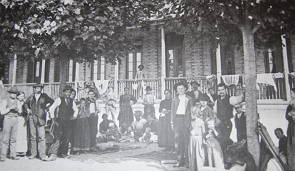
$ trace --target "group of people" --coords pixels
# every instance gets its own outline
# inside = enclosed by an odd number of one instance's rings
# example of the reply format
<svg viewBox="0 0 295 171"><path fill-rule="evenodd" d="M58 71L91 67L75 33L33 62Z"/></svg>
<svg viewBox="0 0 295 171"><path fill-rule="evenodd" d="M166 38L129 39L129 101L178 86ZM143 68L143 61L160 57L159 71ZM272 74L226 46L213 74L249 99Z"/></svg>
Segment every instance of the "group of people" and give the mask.
<svg viewBox="0 0 295 171"><path fill-rule="evenodd" d="M90 90L87 95L87 98L81 98L79 102L75 101L76 91L69 86L65 86L63 90L63 95L54 100L45 93L42 92L43 86L42 84L35 84L33 87L33 94L26 99L23 92L18 91L16 87L12 87L7 91L8 95L7 99L2 100L0 104L0 113L4 116L1 145L1 152L0 161L5 161L9 153L9 159L18 160L20 156L24 156L28 155L28 159L40 158L41 160L46 161L55 160L57 156L62 157L67 157L71 153L77 153L96 149L96 141L98 118L98 109L96 105L96 100L94 91Z"/></svg>

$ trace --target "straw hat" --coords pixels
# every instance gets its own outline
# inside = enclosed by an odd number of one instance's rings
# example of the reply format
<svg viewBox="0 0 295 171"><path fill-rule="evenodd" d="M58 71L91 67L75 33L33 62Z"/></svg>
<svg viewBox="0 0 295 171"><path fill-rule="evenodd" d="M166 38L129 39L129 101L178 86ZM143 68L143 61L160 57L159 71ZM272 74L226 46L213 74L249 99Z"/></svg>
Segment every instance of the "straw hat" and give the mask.
<svg viewBox="0 0 295 171"><path fill-rule="evenodd" d="M10 93L14 94L18 94L18 90L17 87L9 87L11 88L7 91Z"/></svg>

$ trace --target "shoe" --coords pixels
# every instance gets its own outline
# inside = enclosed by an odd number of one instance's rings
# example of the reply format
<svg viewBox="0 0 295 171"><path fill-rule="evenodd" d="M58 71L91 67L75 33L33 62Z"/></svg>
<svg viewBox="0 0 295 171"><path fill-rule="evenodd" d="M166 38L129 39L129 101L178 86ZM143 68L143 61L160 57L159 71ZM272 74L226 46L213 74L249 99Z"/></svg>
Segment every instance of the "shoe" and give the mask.
<svg viewBox="0 0 295 171"><path fill-rule="evenodd" d="M57 156L55 154L51 154L47 159L47 161L53 161L57 159Z"/></svg>
<svg viewBox="0 0 295 171"><path fill-rule="evenodd" d="M15 160L20 160L20 158L18 157L10 157L10 159Z"/></svg>
<svg viewBox="0 0 295 171"><path fill-rule="evenodd" d="M36 156L28 156L28 159L32 159L36 158Z"/></svg>

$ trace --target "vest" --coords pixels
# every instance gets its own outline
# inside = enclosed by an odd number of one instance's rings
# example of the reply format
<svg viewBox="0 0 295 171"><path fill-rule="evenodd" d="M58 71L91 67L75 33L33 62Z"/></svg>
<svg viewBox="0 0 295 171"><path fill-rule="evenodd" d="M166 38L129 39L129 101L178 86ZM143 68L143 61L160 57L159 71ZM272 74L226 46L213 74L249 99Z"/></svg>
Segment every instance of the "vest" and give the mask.
<svg viewBox="0 0 295 171"><path fill-rule="evenodd" d="M66 102L64 97L60 97L61 101L61 104L59 106L58 118L60 118L68 120L72 117L74 112L72 108L73 106L73 101L69 99L68 101L68 105Z"/></svg>
<svg viewBox="0 0 295 171"><path fill-rule="evenodd" d="M233 116L233 108L231 104L229 102L229 96L227 96L223 99L218 99L217 102L217 118L224 122L226 122L230 121L230 120Z"/></svg>

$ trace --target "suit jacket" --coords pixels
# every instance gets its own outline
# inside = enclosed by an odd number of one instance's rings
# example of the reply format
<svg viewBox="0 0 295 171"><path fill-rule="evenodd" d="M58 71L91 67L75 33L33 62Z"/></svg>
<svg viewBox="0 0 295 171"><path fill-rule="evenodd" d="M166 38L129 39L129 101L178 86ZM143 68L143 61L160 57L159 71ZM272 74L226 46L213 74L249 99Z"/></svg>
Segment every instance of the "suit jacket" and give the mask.
<svg viewBox="0 0 295 171"><path fill-rule="evenodd" d="M191 124L191 108L193 105L193 101L191 97L187 95L184 96L186 96L186 100L185 105L186 103L185 121L185 126L190 129L191 126L190 122ZM177 97L176 97L172 100L171 111L172 116L171 118L171 122L175 123L175 118L176 114L179 104L180 100L177 95Z"/></svg>
<svg viewBox="0 0 295 171"><path fill-rule="evenodd" d="M34 94L28 97L24 104L24 108L27 110L27 109L31 109L32 111L32 115L36 117L37 117L38 122L40 125L44 125L45 124L46 116L46 110L54 101L54 100L50 98L47 94L43 93L42 92L37 102Z"/></svg>

